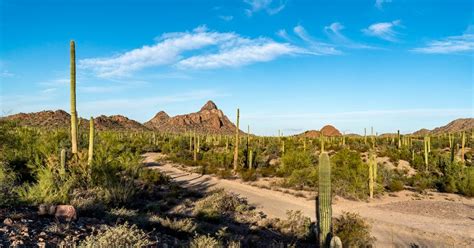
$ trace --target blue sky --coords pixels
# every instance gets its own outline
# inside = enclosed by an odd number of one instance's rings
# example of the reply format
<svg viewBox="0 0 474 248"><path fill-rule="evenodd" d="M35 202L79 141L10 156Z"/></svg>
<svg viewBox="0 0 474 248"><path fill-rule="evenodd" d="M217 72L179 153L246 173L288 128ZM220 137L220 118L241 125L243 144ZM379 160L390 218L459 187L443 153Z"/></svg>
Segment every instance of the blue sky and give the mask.
<svg viewBox="0 0 474 248"><path fill-rule="evenodd" d="M142 122L151 118L157 112L165 109L171 116L196 111L210 98L234 121L237 106L241 109L241 123L259 134L275 134L280 128L286 135L331 124L348 133L363 133L363 129L373 127L378 132L410 132L423 127L432 128L459 117L473 117L473 74L474 28L472 0L430 1L397 0L339 1L266 0L220 1L91 1L50 1L0 0L0 109L4 114L55 109L69 110L69 40L76 40L78 95L78 112L82 117L122 114Z"/></svg>

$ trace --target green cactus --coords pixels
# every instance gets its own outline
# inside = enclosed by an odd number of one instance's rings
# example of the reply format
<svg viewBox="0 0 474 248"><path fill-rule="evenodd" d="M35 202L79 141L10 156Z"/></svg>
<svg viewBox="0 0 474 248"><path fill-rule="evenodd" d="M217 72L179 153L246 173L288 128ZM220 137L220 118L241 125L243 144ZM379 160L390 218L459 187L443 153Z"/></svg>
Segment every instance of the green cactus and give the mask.
<svg viewBox="0 0 474 248"><path fill-rule="evenodd" d="M77 121L76 102L76 75L75 52L75 42L72 40L70 43L70 100L71 114L70 112L71 118L71 136L72 152L73 154L77 154L78 148L77 144L78 132L77 133L78 125Z"/></svg>
<svg viewBox="0 0 474 248"><path fill-rule="evenodd" d="M281 150L282 156L285 152L285 142L286 141L282 140L281 145Z"/></svg>
<svg viewBox="0 0 474 248"><path fill-rule="evenodd" d="M250 148L249 153L249 158L248 165L249 169L252 169L253 165L253 152Z"/></svg>
<svg viewBox="0 0 474 248"><path fill-rule="evenodd" d="M193 161L197 161L197 155L198 151L197 148L198 150L197 146L198 147L197 143L196 132L194 132L194 148L193 157Z"/></svg>
<svg viewBox="0 0 474 248"><path fill-rule="evenodd" d="M329 157L327 153L323 151L319 158L319 183L318 188L317 209L318 229L319 237L319 241L320 247L328 247L330 242L330 234L332 223L331 224L332 212L332 207L331 203L332 199L331 194L331 167Z"/></svg>
<svg viewBox="0 0 474 248"><path fill-rule="evenodd" d="M374 189L377 178L377 163L375 158L375 154L376 153L372 152L368 155L370 156L369 161L369 195L372 200L374 193Z"/></svg>
<svg viewBox="0 0 474 248"><path fill-rule="evenodd" d="M61 149L60 158L60 174L63 175L65 174L66 162L66 151L65 149Z"/></svg>
<svg viewBox="0 0 474 248"><path fill-rule="evenodd" d="M428 171L429 161L429 148L428 148L429 146L428 137L425 137L424 140L424 153L425 167L425 171Z"/></svg>
<svg viewBox="0 0 474 248"><path fill-rule="evenodd" d="M398 149L402 148L401 147L401 141L400 130L397 130L398 145Z"/></svg>
<svg viewBox="0 0 474 248"><path fill-rule="evenodd" d="M307 149L306 144L306 137L304 137L303 140L303 151L306 152L306 147Z"/></svg>
<svg viewBox="0 0 474 248"><path fill-rule="evenodd" d="M89 139L88 160L88 165L91 165L93 159L93 155L94 139L94 120L91 116L90 121Z"/></svg>
<svg viewBox="0 0 474 248"><path fill-rule="evenodd" d="M461 159L464 163L465 159L464 161L465 147L466 138L465 136L465 132L462 132L461 143Z"/></svg>
<svg viewBox="0 0 474 248"><path fill-rule="evenodd" d="M239 127L240 111L241 110L237 109L237 113L236 128L235 140L234 157L233 164L234 170L237 170L238 166L238 161L239 143Z"/></svg>

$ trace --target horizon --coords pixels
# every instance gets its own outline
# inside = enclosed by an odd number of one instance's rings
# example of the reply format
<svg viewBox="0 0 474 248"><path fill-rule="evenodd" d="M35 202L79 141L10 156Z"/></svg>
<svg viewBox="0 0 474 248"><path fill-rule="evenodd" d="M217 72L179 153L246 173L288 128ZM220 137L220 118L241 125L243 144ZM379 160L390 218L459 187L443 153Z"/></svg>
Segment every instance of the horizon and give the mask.
<svg viewBox="0 0 474 248"><path fill-rule="evenodd" d="M445 125L455 119L473 117L472 77L474 42L473 8L471 1L438 1L434 3L384 0L356 2L342 1L318 3L303 1L223 1L187 2L189 8L180 8L183 1L140 2L134 5L123 1L100 1L94 4L89 1L63 3L59 1L1 1L0 90L2 114L62 109L69 113L69 40L76 40L78 94L76 103L80 117L119 114L143 123L162 110L172 116L198 111L208 100L212 100L234 124L236 108L241 108L241 128L249 125L252 133L260 135L274 135L280 130L289 135L333 125L342 132L361 134L372 126L377 133L411 133L422 128L430 129Z"/></svg>

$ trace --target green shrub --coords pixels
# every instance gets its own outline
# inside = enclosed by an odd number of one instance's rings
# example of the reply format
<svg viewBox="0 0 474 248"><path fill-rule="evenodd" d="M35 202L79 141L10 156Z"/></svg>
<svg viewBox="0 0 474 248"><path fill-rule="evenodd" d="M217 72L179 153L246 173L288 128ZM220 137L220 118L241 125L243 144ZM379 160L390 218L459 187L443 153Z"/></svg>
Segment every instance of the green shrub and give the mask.
<svg viewBox="0 0 474 248"><path fill-rule="evenodd" d="M18 200L18 196L15 189L16 188L16 184L17 178L16 174L11 170L4 164L0 161L0 206L10 206L15 204Z"/></svg>
<svg viewBox="0 0 474 248"><path fill-rule="evenodd" d="M394 180L391 180L389 185L388 187L390 191L395 192L400 191L404 189L404 185L403 181L396 179L392 179Z"/></svg>
<svg viewBox="0 0 474 248"><path fill-rule="evenodd" d="M333 173L332 180L333 189L336 194L345 197L360 199L365 199L369 196L368 187L368 165L363 163L358 152L347 150L349 149L343 149L337 153L331 158L332 172Z"/></svg>
<svg viewBox="0 0 474 248"><path fill-rule="evenodd" d="M117 225L112 227L108 226L105 226L100 230L96 233L86 237L81 243L80 241L79 247L84 248L107 247L126 247L141 248L152 244L147 234L140 229L139 229L134 225L130 225L126 223L122 225Z"/></svg>
<svg viewBox="0 0 474 248"><path fill-rule="evenodd" d="M345 212L339 217L334 219L333 224L333 228L335 235L340 238L344 247L372 247L373 243L375 242L375 238L371 236L370 232L371 228L369 224L367 224L365 220L358 215L359 214Z"/></svg>
<svg viewBox="0 0 474 248"><path fill-rule="evenodd" d="M201 235L196 237L191 241L190 246L192 248L219 248L223 247L220 241L208 235Z"/></svg>
<svg viewBox="0 0 474 248"><path fill-rule="evenodd" d="M281 164L279 170L280 173L287 176L291 174L294 170L301 169L312 166L313 164L311 157L308 153L299 151L291 151L284 154L281 159Z"/></svg>
<svg viewBox="0 0 474 248"><path fill-rule="evenodd" d="M209 195L204 198L197 201L194 210L194 214L198 216L206 219L215 220L219 220L223 216L235 213L233 212L245 211L249 209L246 203L235 195L229 194L223 190L219 189L210 193Z"/></svg>
<svg viewBox="0 0 474 248"><path fill-rule="evenodd" d="M170 229L176 232L194 233L193 232L197 229L197 225L191 218L175 219L177 218L173 219L167 217L163 218L157 215L153 215L148 218L149 222L160 224L162 226Z"/></svg>

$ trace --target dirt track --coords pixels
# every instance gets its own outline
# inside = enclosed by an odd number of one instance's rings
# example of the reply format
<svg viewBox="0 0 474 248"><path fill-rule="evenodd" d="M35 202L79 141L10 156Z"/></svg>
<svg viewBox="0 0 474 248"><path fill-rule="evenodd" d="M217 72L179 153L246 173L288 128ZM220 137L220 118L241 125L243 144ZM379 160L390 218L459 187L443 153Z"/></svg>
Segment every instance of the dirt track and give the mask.
<svg viewBox="0 0 474 248"><path fill-rule="evenodd" d="M434 193L428 197L421 198L408 191L397 192L396 197L385 196L380 199L375 199L369 202L351 201L339 198L334 201L333 208L334 215L338 215L345 211L358 213L369 221L372 226L372 234L377 238L376 247L409 247L413 244L423 247L474 247L474 199L468 199L455 195ZM287 210L300 210L315 221L315 202L307 199L280 192L248 185L236 180L219 179L215 177L186 172L169 163L160 164L155 162L161 155L157 153L146 153L144 157L144 163L154 169L158 169L170 176L183 187L206 191L216 188L221 188L247 198L248 202L267 215L271 217L285 218Z"/></svg>

